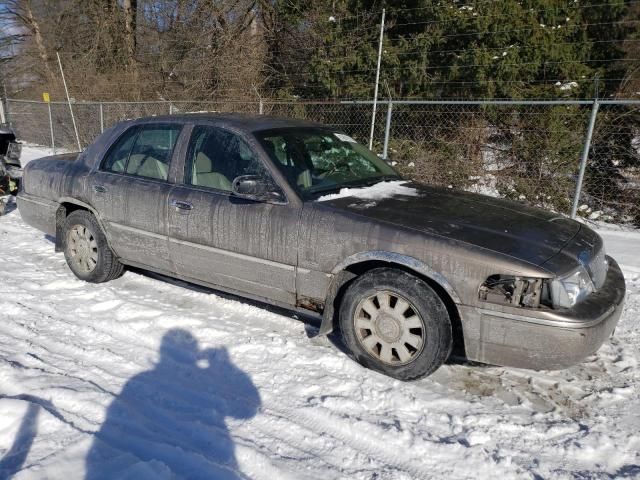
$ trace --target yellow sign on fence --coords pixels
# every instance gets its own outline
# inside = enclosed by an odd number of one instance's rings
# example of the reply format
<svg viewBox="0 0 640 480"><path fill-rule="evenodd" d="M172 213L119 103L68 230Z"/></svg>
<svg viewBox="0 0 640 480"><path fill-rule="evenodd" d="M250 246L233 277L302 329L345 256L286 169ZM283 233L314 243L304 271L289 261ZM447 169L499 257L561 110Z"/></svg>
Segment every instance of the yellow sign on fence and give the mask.
<svg viewBox="0 0 640 480"><path fill-rule="evenodd" d="M44 102L49 103L50 101L50 96L48 92L43 92L42 97Z"/></svg>

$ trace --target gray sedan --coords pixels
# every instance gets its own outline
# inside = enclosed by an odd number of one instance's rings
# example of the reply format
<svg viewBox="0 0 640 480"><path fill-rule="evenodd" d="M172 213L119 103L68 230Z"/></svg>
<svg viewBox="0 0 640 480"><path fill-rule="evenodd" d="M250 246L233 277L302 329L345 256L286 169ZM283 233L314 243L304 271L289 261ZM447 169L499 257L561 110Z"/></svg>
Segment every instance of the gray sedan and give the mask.
<svg viewBox="0 0 640 480"><path fill-rule="evenodd" d="M404 381L430 374L446 361L453 349L474 361L535 369L559 368L574 364L598 349L614 330L622 308L626 285L617 263L605 254L602 240L592 229L563 216L499 199L433 187L403 180L387 163L343 133L322 125L285 119L204 114L146 118L116 124L80 154L50 157L30 162L25 169L17 204L26 222L55 237L57 250L64 252L71 271L80 279L101 283L119 277L126 266L134 266L321 317L321 336L338 329L352 356L363 365Z"/></svg>

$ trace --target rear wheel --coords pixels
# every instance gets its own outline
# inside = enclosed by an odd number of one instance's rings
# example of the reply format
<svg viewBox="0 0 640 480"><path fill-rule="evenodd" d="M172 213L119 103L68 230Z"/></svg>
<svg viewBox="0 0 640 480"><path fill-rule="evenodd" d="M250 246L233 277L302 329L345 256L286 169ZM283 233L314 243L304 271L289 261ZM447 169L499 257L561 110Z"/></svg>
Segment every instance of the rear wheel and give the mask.
<svg viewBox="0 0 640 480"><path fill-rule="evenodd" d="M83 210L78 210L71 213L65 220L64 235L64 253L68 266L79 279L93 283L100 283L114 279L122 275L124 267L117 259L108 245L105 237L96 219L90 212Z"/></svg>
<svg viewBox="0 0 640 480"><path fill-rule="evenodd" d="M380 268L368 272L354 281L345 294L340 310L340 325L343 338L355 359L365 366L401 380L410 380L429 375L445 362L452 348L452 332L448 312L441 298L426 282L404 271L386 268Z"/></svg>

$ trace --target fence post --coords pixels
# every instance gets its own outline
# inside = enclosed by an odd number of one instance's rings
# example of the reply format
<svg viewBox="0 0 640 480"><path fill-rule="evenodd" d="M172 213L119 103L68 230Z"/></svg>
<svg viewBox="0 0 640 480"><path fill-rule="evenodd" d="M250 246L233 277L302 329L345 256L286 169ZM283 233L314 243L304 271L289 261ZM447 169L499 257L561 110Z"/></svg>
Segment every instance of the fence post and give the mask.
<svg viewBox="0 0 640 480"><path fill-rule="evenodd" d="M173 105L170 101L169 104L169 115L173 115Z"/></svg>
<svg viewBox="0 0 640 480"><path fill-rule="evenodd" d="M5 110L4 105L5 100L4 98L0 98L0 124L8 124L7 119L5 114Z"/></svg>
<svg viewBox="0 0 640 480"><path fill-rule="evenodd" d="M593 103L593 105L582 155L581 158L580 168L575 191L571 213L571 218L575 219L576 217L584 179L585 172L589 154L591 142L599 105L598 99L596 98Z"/></svg>
<svg viewBox="0 0 640 480"><path fill-rule="evenodd" d="M52 116L51 102L47 102L48 110L49 123L50 127L51 145L53 155L56 155L55 141L53 125Z"/></svg>
<svg viewBox="0 0 640 480"><path fill-rule="evenodd" d="M377 63L374 91L373 106L372 113L370 134L369 141L369 150L373 150L373 141L375 126L375 120L376 116L379 82L381 63L382 54L383 48L382 50L384 36L385 16L385 10L383 7L382 11L382 15L380 27L380 35L379 39Z"/></svg>
<svg viewBox="0 0 640 480"><path fill-rule="evenodd" d="M104 118L103 105L101 101L99 104L100 128L101 133L105 132L104 131Z"/></svg>
<svg viewBox="0 0 640 480"><path fill-rule="evenodd" d="M383 150L383 159L387 160L388 156L388 148L390 133L392 115L393 103L390 99L388 105L386 119Z"/></svg>
<svg viewBox="0 0 640 480"><path fill-rule="evenodd" d="M263 101L261 97L259 100L259 115L263 115Z"/></svg>

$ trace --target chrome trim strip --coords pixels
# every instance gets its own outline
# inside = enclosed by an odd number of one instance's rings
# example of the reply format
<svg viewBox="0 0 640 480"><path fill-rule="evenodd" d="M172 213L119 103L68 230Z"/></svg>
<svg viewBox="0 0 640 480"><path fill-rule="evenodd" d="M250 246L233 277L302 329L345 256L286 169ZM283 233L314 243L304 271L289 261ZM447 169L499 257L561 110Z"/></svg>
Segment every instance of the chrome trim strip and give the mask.
<svg viewBox="0 0 640 480"><path fill-rule="evenodd" d="M118 223L112 222L108 222L110 226L123 230L156 238L163 240L167 240L169 236L154 233L143 230L133 227L123 225Z"/></svg>
<svg viewBox="0 0 640 480"><path fill-rule="evenodd" d="M25 201L33 203L50 208L55 208L59 205L57 204L59 203L51 201L50 203L46 203L41 201L38 201L32 198L27 197L28 194L21 194L16 198L19 200Z"/></svg>
<svg viewBox="0 0 640 480"><path fill-rule="evenodd" d="M243 254L226 250L216 248L182 240L178 240L173 238L169 238L169 242L216 253L232 257L251 262L264 264L289 271L295 271L295 267L291 265L285 264Z"/></svg>

